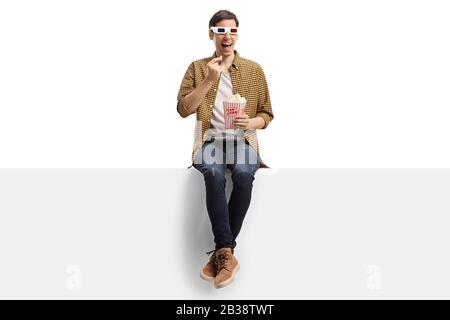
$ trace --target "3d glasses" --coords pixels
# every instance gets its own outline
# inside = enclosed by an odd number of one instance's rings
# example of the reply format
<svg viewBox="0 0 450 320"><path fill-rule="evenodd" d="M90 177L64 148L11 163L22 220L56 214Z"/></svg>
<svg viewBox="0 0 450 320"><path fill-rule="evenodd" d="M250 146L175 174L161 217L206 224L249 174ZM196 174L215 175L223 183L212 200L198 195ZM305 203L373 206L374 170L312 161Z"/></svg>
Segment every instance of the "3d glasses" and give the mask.
<svg viewBox="0 0 450 320"><path fill-rule="evenodd" d="M210 29L216 34L222 35L228 33L231 35L237 35L238 33L238 27L211 27Z"/></svg>

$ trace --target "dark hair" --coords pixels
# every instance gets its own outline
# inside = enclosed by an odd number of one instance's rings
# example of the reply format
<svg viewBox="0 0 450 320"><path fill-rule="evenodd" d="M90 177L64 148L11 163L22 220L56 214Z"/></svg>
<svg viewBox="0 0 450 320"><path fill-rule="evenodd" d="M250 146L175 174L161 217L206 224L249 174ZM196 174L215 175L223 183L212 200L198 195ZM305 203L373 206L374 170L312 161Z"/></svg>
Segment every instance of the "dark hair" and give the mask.
<svg viewBox="0 0 450 320"><path fill-rule="evenodd" d="M230 11L226 10L220 10L213 15L209 22L209 27L215 27L217 24L218 23L223 20L234 19L236 23L236 27L240 26L239 25L239 22L235 14Z"/></svg>

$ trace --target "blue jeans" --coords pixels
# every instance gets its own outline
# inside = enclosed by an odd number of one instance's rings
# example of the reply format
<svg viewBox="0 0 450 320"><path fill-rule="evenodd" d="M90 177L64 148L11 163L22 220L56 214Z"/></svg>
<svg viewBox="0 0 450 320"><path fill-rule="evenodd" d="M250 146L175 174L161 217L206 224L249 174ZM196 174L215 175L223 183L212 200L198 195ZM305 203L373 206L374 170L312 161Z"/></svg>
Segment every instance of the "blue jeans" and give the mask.
<svg viewBox="0 0 450 320"><path fill-rule="evenodd" d="M250 204L254 177L255 173L260 166L261 161L255 150L245 140L238 140L230 141L212 138L211 141L206 141L196 156L193 166L203 174L205 183L206 193L206 204L213 231L215 244L216 249L227 247L234 249L236 245L236 239L242 227L243 221ZM232 174L233 188L228 204L227 202L225 188L225 168L230 169Z"/></svg>

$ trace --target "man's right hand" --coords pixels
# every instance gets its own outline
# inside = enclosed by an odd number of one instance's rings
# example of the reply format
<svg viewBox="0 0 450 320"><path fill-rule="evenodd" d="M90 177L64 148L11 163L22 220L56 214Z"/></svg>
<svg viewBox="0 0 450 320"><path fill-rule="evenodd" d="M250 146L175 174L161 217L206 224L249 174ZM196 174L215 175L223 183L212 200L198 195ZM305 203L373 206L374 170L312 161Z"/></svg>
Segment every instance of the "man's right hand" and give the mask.
<svg viewBox="0 0 450 320"><path fill-rule="evenodd" d="M207 75L206 77L208 81L214 81L214 82L219 79L222 71L220 64L220 63L222 60L222 56L215 58L213 58L207 65Z"/></svg>
<svg viewBox="0 0 450 320"><path fill-rule="evenodd" d="M192 113L196 111L200 105L215 81L217 81L220 77L222 70L220 63L222 61L222 57L218 57L211 60L207 65L207 76L205 80L190 93L183 98L184 107L188 113Z"/></svg>

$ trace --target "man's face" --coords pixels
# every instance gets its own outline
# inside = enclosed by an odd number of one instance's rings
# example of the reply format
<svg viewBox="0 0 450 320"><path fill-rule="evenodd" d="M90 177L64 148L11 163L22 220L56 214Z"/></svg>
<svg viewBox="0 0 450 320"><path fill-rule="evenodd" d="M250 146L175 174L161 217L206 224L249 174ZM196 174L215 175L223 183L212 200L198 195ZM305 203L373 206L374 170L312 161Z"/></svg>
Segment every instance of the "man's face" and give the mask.
<svg viewBox="0 0 450 320"><path fill-rule="evenodd" d="M210 29L209 34L210 39L214 41L216 50L218 56L228 56L234 54L234 47L236 42L238 38L238 35L230 35L228 32L222 35L218 34L214 34ZM234 19L230 19L228 20L222 20L215 25L218 27L236 27L236 23Z"/></svg>

